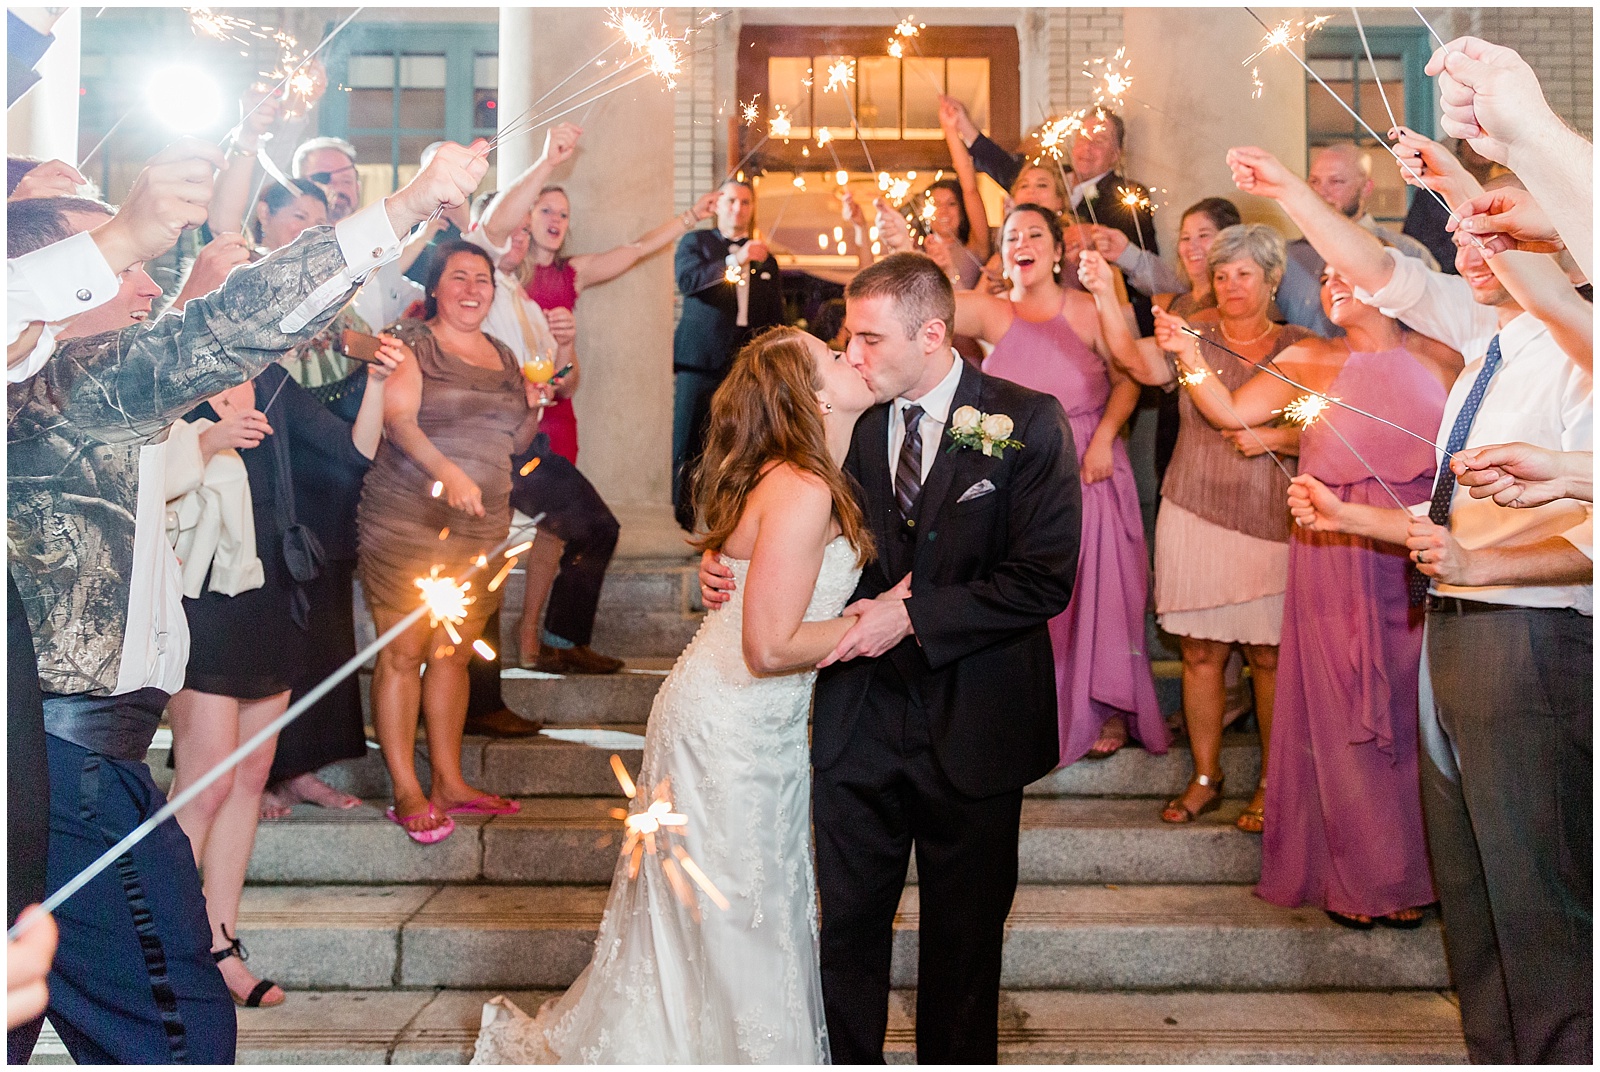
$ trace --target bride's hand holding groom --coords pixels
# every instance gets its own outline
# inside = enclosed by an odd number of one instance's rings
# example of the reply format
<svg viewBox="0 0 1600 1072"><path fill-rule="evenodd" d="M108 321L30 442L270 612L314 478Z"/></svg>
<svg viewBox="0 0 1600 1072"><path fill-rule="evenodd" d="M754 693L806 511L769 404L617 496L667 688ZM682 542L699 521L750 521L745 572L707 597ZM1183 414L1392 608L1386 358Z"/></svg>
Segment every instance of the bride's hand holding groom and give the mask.
<svg viewBox="0 0 1600 1072"><path fill-rule="evenodd" d="M844 609L840 617L856 616L858 620L849 630L832 653L818 664L819 668L858 657L875 657L884 654L913 632L905 601L911 594L909 572L895 587L873 599L860 600ZM699 576L703 601L709 610L715 610L727 602L736 586L733 571L722 563L716 553L709 551L702 554Z"/></svg>

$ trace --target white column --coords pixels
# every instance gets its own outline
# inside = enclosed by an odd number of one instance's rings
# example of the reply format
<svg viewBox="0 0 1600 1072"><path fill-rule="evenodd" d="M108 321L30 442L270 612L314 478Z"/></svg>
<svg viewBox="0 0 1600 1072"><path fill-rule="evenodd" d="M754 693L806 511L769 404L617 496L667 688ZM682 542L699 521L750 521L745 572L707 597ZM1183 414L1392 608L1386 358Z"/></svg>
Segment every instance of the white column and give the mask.
<svg viewBox="0 0 1600 1072"><path fill-rule="evenodd" d="M7 150L10 154L33 156L43 160L60 159L75 164L77 157L80 73L81 8L72 8L55 23L52 32L56 39L35 69L41 77L7 112Z"/></svg>
<svg viewBox="0 0 1600 1072"><path fill-rule="evenodd" d="M669 246L615 280L583 292L576 311L582 384L574 399L579 421L580 467L623 522L622 554L677 554L685 550L670 513L670 468L672 409L673 251ZM602 99L589 113L577 155L552 178L567 191L573 211L567 253L599 252L629 241L673 217L674 95L653 75ZM503 123L513 120L540 96L617 37L602 9L505 8L501 10L499 112ZM545 129L541 127L499 148L498 173L504 183L533 163L542 148ZM627 58L620 47L607 55L608 67L581 72L538 107L544 109ZM586 111L582 108L565 119L576 122Z"/></svg>

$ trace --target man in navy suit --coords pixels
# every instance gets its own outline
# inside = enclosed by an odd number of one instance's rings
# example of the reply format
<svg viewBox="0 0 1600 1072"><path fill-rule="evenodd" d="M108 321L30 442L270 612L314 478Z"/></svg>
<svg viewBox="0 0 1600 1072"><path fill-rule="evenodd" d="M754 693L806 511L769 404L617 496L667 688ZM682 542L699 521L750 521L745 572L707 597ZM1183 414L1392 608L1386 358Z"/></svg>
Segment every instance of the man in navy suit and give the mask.
<svg viewBox="0 0 1600 1072"><path fill-rule="evenodd" d="M686 531L694 531L695 513L690 498L693 470L702 450L711 398L741 347L760 330L782 323L784 309L779 267L763 241L751 237L755 196L749 183L731 180L724 184L715 206L717 228L691 231L680 240L675 257L676 281L684 302L674 338L673 504L677 520Z"/></svg>

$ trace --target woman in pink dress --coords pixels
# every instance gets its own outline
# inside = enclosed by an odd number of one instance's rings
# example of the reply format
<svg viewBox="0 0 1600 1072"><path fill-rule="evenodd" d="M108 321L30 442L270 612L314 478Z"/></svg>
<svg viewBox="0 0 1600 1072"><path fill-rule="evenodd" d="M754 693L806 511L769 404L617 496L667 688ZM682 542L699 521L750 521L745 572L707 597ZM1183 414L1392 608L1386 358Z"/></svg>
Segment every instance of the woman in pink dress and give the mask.
<svg viewBox="0 0 1600 1072"><path fill-rule="evenodd" d="M1435 897L1423 835L1417 749L1417 690L1422 637L1422 609L1408 607L1406 550L1351 536L1297 529L1291 535L1266 805L1274 820L1264 832L1260 897L1287 907L1314 904L1343 926L1415 927ZM1462 368L1461 356L1354 299L1349 283L1330 272L1322 288L1323 311L1347 334L1341 339L1306 339L1279 355L1275 366L1303 385L1395 422L1430 441L1436 435L1449 388ZM1344 501L1384 506L1425 502L1431 494L1436 460L1430 445L1368 418L1334 406L1300 435L1300 472L1316 476ZM1266 373L1260 373L1231 393L1212 375L1189 387L1196 406L1219 429L1265 421L1304 392ZM1202 355L1210 366L1233 358L1214 352Z"/></svg>
<svg viewBox="0 0 1600 1072"><path fill-rule="evenodd" d="M1167 751L1168 736L1155 693L1145 642L1145 615L1148 598L1148 561L1134 475L1119 431L1138 402L1139 387L1109 365L1109 346L1099 324L1093 298L1062 286L1065 246L1055 212L1026 203L1011 210L1003 225L1001 253L1011 292L1004 298L973 291L958 291L956 331L994 344L983 371L1056 396L1065 408L1079 452L1084 527L1072 604L1049 624L1056 659L1062 764L1111 755L1132 736L1153 754Z"/></svg>

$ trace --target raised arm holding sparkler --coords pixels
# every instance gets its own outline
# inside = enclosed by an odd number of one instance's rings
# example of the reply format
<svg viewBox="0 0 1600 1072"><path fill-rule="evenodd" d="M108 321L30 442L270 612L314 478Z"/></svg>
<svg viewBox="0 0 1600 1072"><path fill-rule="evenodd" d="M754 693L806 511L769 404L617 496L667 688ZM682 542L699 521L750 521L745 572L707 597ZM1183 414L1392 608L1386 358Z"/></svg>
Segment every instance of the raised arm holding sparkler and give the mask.
<svg viewBox="0 0 1600 1072"><path fill-rule="evenodd" d="M268 86L258 84L250 87L240 100L241 119L236 133L228 144L227 157L231 166L219 176L212 198L207 221L213 235L242 232L254 212L253 195L257 189L256 180L259 155L265 151L264 139L279 121L281 94L274 95Z"/></svg>
<svg viewBox="0 0 1600 1072"><path fill-rule="evenodd" d="M945 137L961 192L961 198L971 230L965 245L981 263L987 261L992 252L992 242L986 207L979 191L976 168L971 153L962 137L961 122L966 113L959 103L952 98L941 95L939 102L940 125Z"/></svg>
<svg viewBox="0 0 1600 1072"><path fill-rule="evenodd" d="M1108 355L1119 371L1141 385L1164 386L1174 380L1173 368L1155 341L1138 338L1131 305L1121 301L1116 292L1114 274L1105 257L1094 248L1080 252L1077 274L1080 281L1093 298L1102 334L1106 342Z"/></svg>

